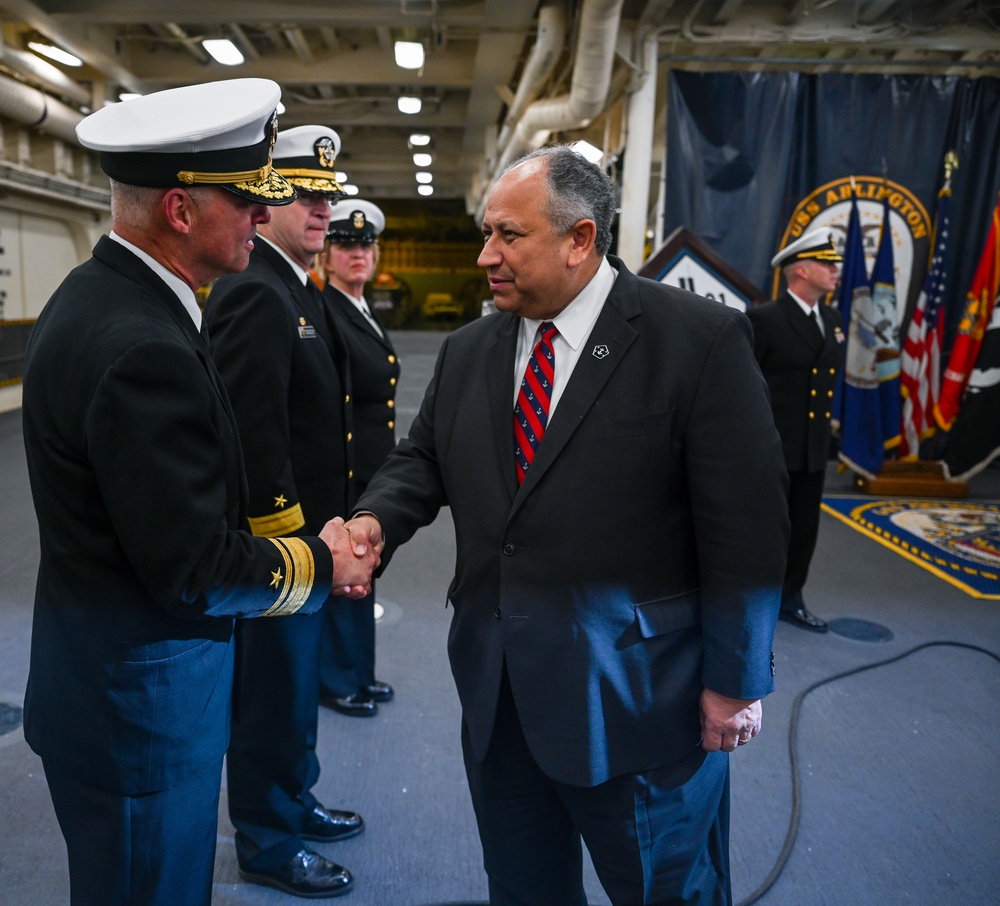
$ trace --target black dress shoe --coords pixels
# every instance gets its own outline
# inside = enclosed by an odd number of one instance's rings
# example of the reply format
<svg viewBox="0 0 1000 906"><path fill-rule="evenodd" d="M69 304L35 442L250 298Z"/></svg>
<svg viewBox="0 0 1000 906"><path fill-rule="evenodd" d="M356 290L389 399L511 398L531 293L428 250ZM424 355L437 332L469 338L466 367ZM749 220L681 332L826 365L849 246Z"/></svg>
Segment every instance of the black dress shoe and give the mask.
<svg viewBox="0 0 1000 906"><path fill-rule="evenodd" d="M302 829L298 835L301 839L313 841L330 842L351 837L361 832L364 827L364 821L360 815L350 811L330 810L319 803L307 816Z"/></svg>
<svg viewBox="0 0 1000 906"><path fill-rule="evenodd" d="M377 715L378 707L375 701L364 693L359 692L346 697L340 697L324 696L319 699L321 704L345 715L363 717L369 717Z"/></svg>
<svg viewBox="0 0 1000 906"><path fill-rule="evenodd" d="M377 680L369 685L363 686L359 691L376 702L388 702L394 697L394 689L388 684Z"/></svg>
<svg viewBox="0 0 1000 906"><path fill-rule="evenodd" d="M240 877L250 882L276 888L286 893L305 898L324 898L338 896L348 892L353 887L353 878L349 871L307 848L303 848L286 863L274 869L259 871L239 869Z"/></svg>
<svg viewBox="0 0 1000 906"><path fill-rule="evenodd" d="M779 619L797 626L801 628L820 633L824 633L828 631L828 624L823 620L813 615L803 606L791 611L779 611Z"/></svg>

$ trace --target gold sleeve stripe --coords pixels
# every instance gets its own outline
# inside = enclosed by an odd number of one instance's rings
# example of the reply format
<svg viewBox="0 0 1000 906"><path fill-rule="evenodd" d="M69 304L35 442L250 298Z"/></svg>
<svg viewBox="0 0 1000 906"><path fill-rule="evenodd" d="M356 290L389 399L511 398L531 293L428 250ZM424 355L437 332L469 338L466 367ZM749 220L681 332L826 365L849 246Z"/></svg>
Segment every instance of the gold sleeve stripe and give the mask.
<svg viewBox="0 0 1000 906"><path fill-rule="evenodd" d="M247 518L253 536L273 538L290 534L304 527L305 522L300 503L296 505L267 516Z"/></svg>
<svg viewBox="0 0 1000 906"><path fill-rule="evenodd" d="M305 542L298 538L272 538L271 540L281 553L285 569L283 580L274 605L262 616L280 616L293 614L301 608L310 595L315 579L315 565L311 550Z"/></svg>

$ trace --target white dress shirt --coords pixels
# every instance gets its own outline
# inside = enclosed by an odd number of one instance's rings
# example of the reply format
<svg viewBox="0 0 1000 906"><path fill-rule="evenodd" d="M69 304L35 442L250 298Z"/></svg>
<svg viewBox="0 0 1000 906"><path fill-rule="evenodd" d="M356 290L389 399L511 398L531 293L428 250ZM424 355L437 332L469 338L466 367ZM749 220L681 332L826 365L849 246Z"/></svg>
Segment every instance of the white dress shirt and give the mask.
<svg viewBox="0 0 1000 906"><path fill-rule="evenodd" d="M180 278L171 272L149 254L112 231L108 237L129 250L139 258L157 274L177 296L183 306L192 319L196 328L200 334L202 322L202 314L196 298L195 292Z"/></svg>
<svg viewBox="0 0 1000 906"><path fill-rule="evenodd" d="M549 424L559 400L583 351L584 345L591 332L617 276L617 272L605 257L594 277L573 300L550 322L559 329L553 343L555 361L553 386L549 407ZM541 320L522 319L519 328L517 354L515 358L513 406L516 402L522 379L533 349L539 340L538 331Z"/></svg>
<svg viewBox="0 0 1000 906"><path fill-rule="evenodd" d="M815 303L811 306L791 291L788 291L789 296L794 300L805 313L810 320L817 324L820 331L821 335L825 337L825 327L818 308L819 302ZM815 317L812 313L815 312Z"/></svg>

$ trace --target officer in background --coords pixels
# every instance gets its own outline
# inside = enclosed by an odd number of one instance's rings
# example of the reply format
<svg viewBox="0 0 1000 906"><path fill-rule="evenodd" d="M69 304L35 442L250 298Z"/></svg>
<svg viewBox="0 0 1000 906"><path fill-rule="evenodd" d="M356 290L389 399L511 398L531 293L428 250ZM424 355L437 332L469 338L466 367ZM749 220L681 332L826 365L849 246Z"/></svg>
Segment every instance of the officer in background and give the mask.
<svg viewBox="0 0 1000 906"><path fill-rule="evenodd" d="M822 301L837 287L842 257L833 246L829 229L812 230L776 253L770 266L782 269L788 289L776 300L748 310L753 327L755 355L768 385L774 420L780 436L790 481L788 499L791 533L779 619L809 631L827 632L827 623L808 611L802 595L818 534L820 507L830 444L832 403L838 375L844 365L845 341L840 314Z"/></svg>
<svg viewBox="0 0 1000 906"><path fill-rule="evenodd" d="M250 493L249 522L253 535L308 534L325 519L345 513L352 497L351 391L345 345L327 320L321 296L307 271L325 241L332 203L344 193L333 173L340 137L328 127L307 125L280 132L274 150L274 167L296 187L297 200L260 229L246 272L217 281L205 309L212 337L212 352L232 400L240 432ZM344 893L353 884L350 873L309 848L304 841L333 842L361 832L364 823L357 813L324 808L310 791L321 773L316 753L318 699L317 674L323 616L321 612L280 624L239 623L241 683L246 704L235 726L227 760L229 813L236 830L236 849L242 878L300 896L315 897Z"/></svg>
<svg viewBox="0 0 1000 906"><path fill-rule="evenodd" d="M353 197L335 205L319 267L326 280L323 296L329 311L349 349L354 419L355 485L358 496L395 445L395 396L400 367L391 339L364 298L364 289L375 273L379 254L378 237L385 228L385 215L374 203ZM375 716L379 703L389 702L395 693L390 685L375 678L375 583L371 597L349 602L338 602L325 610L324 638L320 666L320 703L349 716Z"/></svg>
<svg viewBox="0 0 1000 906"><path fill-rule="evenodd" d="M281 616L245 622L275 627L318 610L335 584L363 595L370 580L358 575L346 530L321 519L310 526L312 536L256 538L245 530L248 503L237 429L222 381L211 360L195 293L212 278L245 269L256 229L268 222L272 205L287 205L294 189L270 166L280 89L269 79L239 79L168 90L100 109L76 127L82 146L101 152L101 167L111 179L111 234L100 239L91 258L70 273L44 308L31 334L24 362L23 405L24 440L41 548L24 713L24 738L40 757L69 857L70 898L74 906L208 906L212 895L221 769L229 738L234 686L234 617ZM38 864L47 869L52 855L43 853Z"/></svg>

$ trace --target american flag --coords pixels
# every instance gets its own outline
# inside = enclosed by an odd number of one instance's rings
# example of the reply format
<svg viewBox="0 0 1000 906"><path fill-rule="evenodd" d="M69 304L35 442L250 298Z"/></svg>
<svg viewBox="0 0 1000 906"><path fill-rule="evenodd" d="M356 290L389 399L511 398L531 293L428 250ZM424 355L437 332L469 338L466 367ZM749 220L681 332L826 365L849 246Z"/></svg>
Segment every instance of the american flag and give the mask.
<svg viewBox="0 0 1000 906"><path fill-rule="evenodd" d="M945 253L949 231L948 211L951 192L949 178L939 192L936 216L936 234L930 266L907 331L901 358L902 417L899 458L918 459L921 440L933 434L936 426L934 410L939 398L941 365L941 352L944 330L944 293L946 280Z"/></svg>

